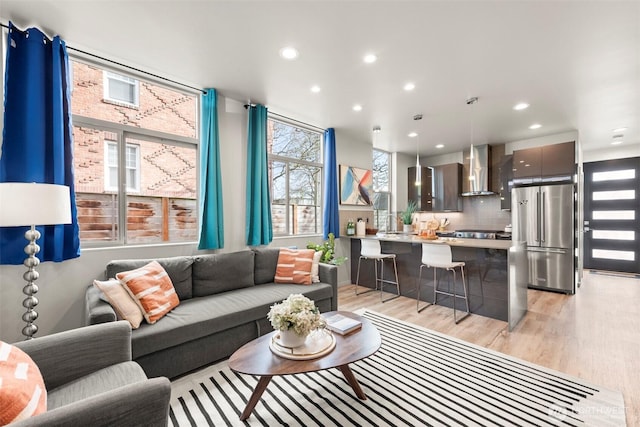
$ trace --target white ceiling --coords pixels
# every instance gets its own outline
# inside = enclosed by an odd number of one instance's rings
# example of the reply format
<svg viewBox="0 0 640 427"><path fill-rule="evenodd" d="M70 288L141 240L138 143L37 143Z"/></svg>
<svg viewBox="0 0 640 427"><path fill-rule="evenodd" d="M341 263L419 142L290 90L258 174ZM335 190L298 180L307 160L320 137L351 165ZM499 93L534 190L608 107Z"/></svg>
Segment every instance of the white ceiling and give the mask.
<svg viewBox="0 0 640 427"><path fill-rule="evenodd" d="M4 24L11 20L20 27L37 26L50 35L59 34L70 45L197 87L216 87L225 97L265 104L271 111L322 127L336 127L348 140L371 141L380 149L415 153L416 140L406 137L410 131L418 131L421 156L458 151L469 144L472 124L474 143L501 143L578 130L584 151L611 147L613 128L625 127L624 144L640 144L640 1L268 1L135 1L1 0L0 15ZM283 60L277 52L287 44L296 47L301 55L294 61ZM366 65L361 58L370 51L378 55L377 63ZM516 112L511 107L522 100L532 104L527 110ZM467 107L465 100L472 96L480 97L477 105ZM404 92L403 85L410 80L417 86L412 92ZM323 89L316 95L309 91L314 83ZM363 106L361 113L351 110L355 102ZM411 118L419 112L425 117L417 123ZM378 124L383 130L374 136L371 129ZM539 130L527 129L533 123L543 124ZM441 151L433 147L440 142L446 146Z"/></svg>

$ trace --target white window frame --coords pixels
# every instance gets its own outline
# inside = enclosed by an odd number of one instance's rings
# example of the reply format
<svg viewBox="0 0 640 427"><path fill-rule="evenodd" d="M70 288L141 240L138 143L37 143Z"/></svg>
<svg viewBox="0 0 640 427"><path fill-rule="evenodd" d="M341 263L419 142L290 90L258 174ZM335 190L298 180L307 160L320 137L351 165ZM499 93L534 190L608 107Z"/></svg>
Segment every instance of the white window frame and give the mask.
<svg viewBox="0 0 640 427"><path fill-rule="evenodd" d="M378 197L382 197L387 199L387 203L388 209L386 210L387 214L385 215L382 223L380 223L380 218L377 212L379 210L375 208L375 202L374 205L374 227L381 229L386 229L386 231L391 231L394 225L389 223L389 218L393 217L391 203L391 192L393 175L392 174L392 164L391 153L384 150L374 149L372 151L372 157L375 151L386 154L388 163L388 188L384 191L380 191L380 189L374 188L374 199ZM372 172L375 174L375 167ZM373 181L376 182L375 176Z"/></svg>
<svg viewBox="0 0 640 427"><path fill-rule="evenodd" d="M139 107L139 80L126 76L112 72L107 70L103 70L103 97L106 101L132 107ZM109 89L111 80L115 80L132 85L134 89L134 97L133 102L126 101L126 100L111 98Z"/></svg>
<svg viewBox="0 0 640 427"><path fill-rule="evenodd" d="M303 125L294 121L285 120L268 115L268 120L281 123L290 126L298 128L308 132L318 133L320 137L319 150L319 158L318 162L312 162L303 160L297 158L268 153L268 163L275 162L284 163L286 171L286 192L285 201L286 211L285 218L286 232L283 234L274 234L274 238L279 238L322 235L323 226L323 193L324 189L322 184L324 181L324 154L323 150L324 144L324 133L311 127ZM290 201L290 191L289 186L290 178L289 173L291 164L297 164L318 167L320 171L317 184L319 189L319 213L317 217L317 231L314 233L295 233L290 228L291 220L289 211Z"/></svg>
<svg viewBox="0 0 640 427"><path fill-rule="evenodd" d="M140 192L140 147L136 144L126 143L125 151L129 149L135 150L135 165L133 168L127 165L126 151L124 162L125 166L126 188L127 192L137 193ZM104 149L104 172L105 180L104 185L106 191L118 192L118 187L117 182L115 183L110 182L110 169L114 168L118 171L120 162L119 155L116 158L116 164L110 164L109 159L109 150L111 147L115 147L117 153L119 142L111 140L105 140ZM135 175L134 182L130 183L128 178L130 170L135 170Z"/></svg>

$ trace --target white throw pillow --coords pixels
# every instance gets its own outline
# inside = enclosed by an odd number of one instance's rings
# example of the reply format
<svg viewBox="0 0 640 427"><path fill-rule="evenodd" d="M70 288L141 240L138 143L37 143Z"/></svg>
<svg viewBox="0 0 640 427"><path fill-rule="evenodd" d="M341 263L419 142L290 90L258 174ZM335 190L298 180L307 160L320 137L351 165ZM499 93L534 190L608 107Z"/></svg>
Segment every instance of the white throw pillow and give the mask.
<svg viewBox="0 0 640 427"><path fill-rule="evenodd" d="M115 310L119 318L130 322L132 329L137 329L140 325L143 319L143 315L141 309L135 302L131 296L126 290L118 279L110 279L106 281L102 281L94 280L93 285L100 290L105 297L107 301Z"/></svg>
<svg viewBox="0 0 640 427"><path fill-rule="evenodd" d="M316 251L313 258L312 265L311 273L312 283L318 283L320 282L319 273L319 264L321 257L323 253L322 251Z"/></svg>

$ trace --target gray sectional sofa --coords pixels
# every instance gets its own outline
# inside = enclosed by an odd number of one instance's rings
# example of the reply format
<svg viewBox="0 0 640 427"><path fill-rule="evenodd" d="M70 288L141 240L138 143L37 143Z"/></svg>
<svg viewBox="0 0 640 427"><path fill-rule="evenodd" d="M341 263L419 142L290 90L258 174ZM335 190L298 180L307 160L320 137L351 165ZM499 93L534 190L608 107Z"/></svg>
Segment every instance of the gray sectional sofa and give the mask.
<svg viewBox="0 0 640 427"><path fill-rule="evenodd" d="M181 303L156 323L151 325L143 322L138 329L132 331L131 342L133 360L140 364L148 377L164 376L172 378L227 357L244 344L273 330L266 317L271 305L284 299L292 293L301 293L313 300L322 312L337 310L337 267L321 263L319 267L320 283L309 285L275 284L274 278L279 251L277 248L262 248L228 253L213 254L156 259L167 272L173 283ZM100 298L100 292L92 285L86 291L86 324L93 324L116 321L116 314L111 306ZM124 260L112 261L107 265L105 278L114 278L116 273L142 267L151 260Z"/></svg>

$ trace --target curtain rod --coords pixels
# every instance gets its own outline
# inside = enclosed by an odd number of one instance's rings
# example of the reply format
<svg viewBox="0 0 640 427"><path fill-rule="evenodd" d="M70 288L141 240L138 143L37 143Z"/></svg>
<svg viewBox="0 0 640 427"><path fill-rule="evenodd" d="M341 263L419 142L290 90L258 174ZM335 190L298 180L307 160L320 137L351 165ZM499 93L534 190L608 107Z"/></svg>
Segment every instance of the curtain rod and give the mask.
<svg viewBox="0 0 640 427"><path fill-rule="evenodd" d="M194 90L206 95L207 91L200 88L197 88L177 81L155 74L118 62L80 49L75 48L71 46L67 45L67 49L98 59L104 61L126 68L134 71L140 73L165 81ZM0 22L0 26L9 29L8 25Z"/></svg>
<svg viewBox="0 0 640 427"><path fill-rule="evenodd" d="M306 126L307 127L313 128L318 130L324 132L327 130L325 129L305 122L280 114L269 111L268 114L284 119L288 121L295 122ZM256 105L252 103L250 104L244 104L244 108L247 109L250 107L254 107Z"/></svg>

